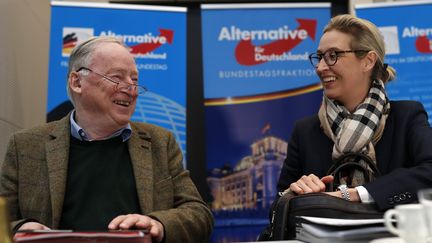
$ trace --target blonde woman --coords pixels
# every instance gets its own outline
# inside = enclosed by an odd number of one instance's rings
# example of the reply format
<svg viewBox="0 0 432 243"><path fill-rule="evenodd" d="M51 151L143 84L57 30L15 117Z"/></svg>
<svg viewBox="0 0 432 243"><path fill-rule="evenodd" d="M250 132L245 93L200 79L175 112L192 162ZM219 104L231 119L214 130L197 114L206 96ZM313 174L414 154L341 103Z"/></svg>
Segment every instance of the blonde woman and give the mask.
<svg viewBox="0 0 432 243"><path fill-rule="evenodd" d="M323 87L323 102L317 115L297 121L289 145L287 157L284 163L278 184L279 195L289 191L300 194L325 191L326 185L334 180L333 176L326 174L334 161L347 153L353 152L367 155L379 169L382 175L367 184L363 175L357 171L350 171L341 181L340 191L326 192L331 195L355 202L369 203L374 202L382 211L400 204L416 202L418 189L432 187L432 130L429 125L427 115L421 103L413 101L389 101L385 88L386 83L395 78L395 70L384 63L385 50L383 38L375 25L368 21L349 15L340 15L331 19L325 29L316 52L309 56ZM366 164L361 159L357 162Z"/></svg>

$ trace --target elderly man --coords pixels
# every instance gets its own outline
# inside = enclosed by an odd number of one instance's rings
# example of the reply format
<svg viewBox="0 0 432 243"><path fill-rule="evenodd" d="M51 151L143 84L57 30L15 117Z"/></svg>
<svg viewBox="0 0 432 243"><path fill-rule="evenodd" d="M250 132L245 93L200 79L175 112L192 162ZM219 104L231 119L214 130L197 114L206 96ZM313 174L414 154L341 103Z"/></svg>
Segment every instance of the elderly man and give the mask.
<svg viewBox="0 0 432 243"><path fill-rule="evenodd" d="M145 92L145 88L138 84L138 73L135 61L126 46L116 38L96 37L80 44L71 53L69 64L67 90L74 107L73 111L63 119L34 128L18 132L11 137L5 159L1 166L0 195L7 199L13 230L54 229L93 230L148 229L154 241L179 242L206 242L213 228L213 218L211 212L201 198L187 171L182 166L182 154L172 134L162 128L148 124L131 122L130 119L134 111L138 94Z"/></svg>

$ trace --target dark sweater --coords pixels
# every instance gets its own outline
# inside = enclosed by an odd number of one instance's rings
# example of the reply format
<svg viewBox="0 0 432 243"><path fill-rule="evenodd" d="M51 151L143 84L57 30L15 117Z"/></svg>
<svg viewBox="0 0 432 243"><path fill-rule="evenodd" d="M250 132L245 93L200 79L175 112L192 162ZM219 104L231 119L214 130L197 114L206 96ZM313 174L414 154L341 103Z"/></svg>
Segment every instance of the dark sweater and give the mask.
<svg viewBox="0 0 432 243"><path fill-rule="evenodd" d="M106 140L89 142L87 141L81 141L71 136L66 189L61 219L59 229L87 230L107 230L111 220L120 215L136 213L140 213L140 207L137 195L132 165L128 149L127 142L122 142L120 136Z"/></svg>

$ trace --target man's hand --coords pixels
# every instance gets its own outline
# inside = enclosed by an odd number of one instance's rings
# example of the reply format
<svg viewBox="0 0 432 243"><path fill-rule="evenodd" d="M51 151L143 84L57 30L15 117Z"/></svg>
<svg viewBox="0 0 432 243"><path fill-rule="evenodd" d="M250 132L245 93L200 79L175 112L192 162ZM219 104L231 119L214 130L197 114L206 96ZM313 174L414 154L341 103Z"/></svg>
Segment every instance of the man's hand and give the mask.
<svg viewBox="0 0 432 243"><path fill-rule="evenodd" d="M151 237L159 242L163 241L164 235L164 228L162 224L158 221L151 218L147 216L138 214L130 214L126 215L122 215L118 216L111 221L108 226L109 230L125 230L133 228L144 229L148 229Z"/></svg>
<svg viewBox="0 0 432 243"><path fill-rule="evenodd" d="M25 230L50 230L50 228L42 224L35 222L28 222L21 225L21 226L18 230L18 231Z"/></svg>
<svg viewBox="0 0 432 243"><path fill-rule="evenodd" d="M325 176L320 179L320 178L313 174L311 174L307 176L306 175L302 176L298 181L291 184L289 188L291 191L297 194L302 194L318 192L324 192L326 188L326 184L332 182L334 178L333 176L329 175Z"/></svg>

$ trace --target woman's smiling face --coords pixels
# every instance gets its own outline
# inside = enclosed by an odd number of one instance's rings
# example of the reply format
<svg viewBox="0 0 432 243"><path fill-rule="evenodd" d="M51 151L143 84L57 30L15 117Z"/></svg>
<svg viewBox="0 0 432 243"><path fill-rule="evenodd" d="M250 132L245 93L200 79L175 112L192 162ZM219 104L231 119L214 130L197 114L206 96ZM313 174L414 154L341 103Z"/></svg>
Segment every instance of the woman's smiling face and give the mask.
<svg viewBox="0 0 432 243"><path fill-rule="evenodd" d="M367 57L360 58L356 56L354 52L338 53L336 64L329 66L322 58L317 67L316 72L320 79L324 89L324 93L328 98L336 100L340 102L349 109L352 105L357 105L363 101L367 94L370 86L370 70L365 67ZM319 55L333 51L352 51L351 45L352 37L351 35L335 30L331 30L323 34L317 52Z"/></svg>

